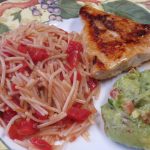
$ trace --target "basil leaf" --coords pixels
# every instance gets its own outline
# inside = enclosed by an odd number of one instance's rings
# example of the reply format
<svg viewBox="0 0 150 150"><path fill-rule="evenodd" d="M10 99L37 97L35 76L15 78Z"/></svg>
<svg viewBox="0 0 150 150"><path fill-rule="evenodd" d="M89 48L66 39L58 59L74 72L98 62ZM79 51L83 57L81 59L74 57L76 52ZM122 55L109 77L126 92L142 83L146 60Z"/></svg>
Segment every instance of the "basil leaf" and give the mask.
<svg viewBox="0 0 150 150"><path fill-rule="evenodd" d="M9 30L8 26L2 23L0 23L0 34L5 33L3 32L8 32Z"/></svg>
<svg viewBox="0 0 150 150"><path fill-rule="evenodd" d="M79 11L81 7L81 6L76 3L76 0L60 0L58 5L61 9L62 13L61 11L61 16L66 19L78 17L79 15Z"/></svg>
<svg viewBox="0 0 150 150"><path fill-rule="evenodd" d="M117 15L125 17L133 20L140 23L145 24L150 24L150 13L140 6L134 3L127 0L118 0L118 1L103 3L102 5L105 11L115 13Z"/></svg>
<svg viewBox="0 0 150 150"><path fill-rule="evenodd" d="M21 10L12 14L11 15L13 16L13 20L19 20L17 21L21 22Z"/></svg>

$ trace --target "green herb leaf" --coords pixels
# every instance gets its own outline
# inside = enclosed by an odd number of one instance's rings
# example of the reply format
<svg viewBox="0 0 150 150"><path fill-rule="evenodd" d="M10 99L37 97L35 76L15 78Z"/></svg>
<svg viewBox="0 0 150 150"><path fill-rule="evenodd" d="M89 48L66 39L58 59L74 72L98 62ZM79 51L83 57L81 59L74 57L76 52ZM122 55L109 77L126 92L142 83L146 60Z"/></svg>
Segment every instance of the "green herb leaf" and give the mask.
<svg viewBox="0 0 150 150"><path fill-rule="evenodd" d="M79 11L81 7L81 6L76 3L76 0L60 0L58 5L61 9L62 13L61 11L61 16L66 19L78 17L79 15Z"/></svg>
<svg viewBox="0 0 150 150"><path fill-rule="evenodd" d="M0 23L0 34L5 33L3 32L8 32L9 31L9 27L6 25L2 23Z"/></svg>
<svg viewBox="0 0 150 150"><path fill-rule="evenodd" d="M113 104L113 100L112 99L108 99L108 102L111 108L114 108Z"/></svg>
<svg viewBox="0 0 150 150"><path fill-rule="evenodd" d="M13 20L19 20L17 21L21 22L21 10L17 12L16 12L10 15L14 16Z"/></svg>
<svg viewBox="0 0 150 150"><path fill-rule="evenodd" d="M144 24L150 24L150 13L146 10L140 6L134 3L127 0L120 0L112 2L104 3L102 5L105 11L115 13L117 15L123 16L124 17L129 18L137 22Z"/></svg>

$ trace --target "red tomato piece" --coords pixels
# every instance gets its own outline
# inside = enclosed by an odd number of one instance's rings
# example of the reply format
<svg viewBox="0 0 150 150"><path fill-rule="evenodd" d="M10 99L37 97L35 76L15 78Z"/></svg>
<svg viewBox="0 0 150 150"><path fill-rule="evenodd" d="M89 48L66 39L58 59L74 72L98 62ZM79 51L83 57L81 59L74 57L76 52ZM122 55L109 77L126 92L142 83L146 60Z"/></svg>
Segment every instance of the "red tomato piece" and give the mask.
<svg viewBox="0 0 150 150"><path fill-rule="evenodd" d="M56 123L55 125L58 125L63 127L64 125L67 129L68 128L75 122L73 120L68 117L65 117L65 118Z"/></svg>
<svg viewBox="0 0 150 150"><path fill-rule="evenodd" d="M83 122L88 118L91 113L89 110L76 107L72 107L68 110L67 114L68 118L69 118L75 121L79 122Z"/></svg>
<svg viewBox="0 0 150 150"><path fill-rule="evenodd" d="M31 70L26 62L23 62L23 66L19 69L19 72L24 73L25 71L30 72Z"/></svg>
<svg viewBox="0 0 150 150"><path fill-rule="evenodd" d="M10 57L14 56L12 54L8 52L5 52L3 53L9 57Z"/></svg>
<svg viewBox="0 0 150 150"><path fill-rule="evenodd" d="M35 110L34 116L38 119L40 120L44 120L48 119L48 115L44 115L44 116L39 113L39 112Z"/></svg>
<svg viewBox="0 0 150 150"><path fill-rule="evenodd" d="M67 61L69 64L71 68L77 67L78 64L81 58L81 52L83 52L83 48L81 44L81 43L74 41L70 41L68 45L67 51L68 57L67 56Z"/></svg>
<svg viewBox="0 0 150 150"><path fill-rule="evenodd" d="M28 50L29 54L31 57L33 61L33 62L37 63L35 62L41 61L47 58L48 58L49 55L47 53L45 49L39 48L30 47Z"/></svg>
<svg viewBox="0 0 150 150"><path fill-rule="evenodd" d="M98 81L92 78L89 78L89 80L87 82L88 85L91 90L91 91L95 89L98 84Z"/></svg>
<svg viewBox="0 0 150 150"><path fill-rule="evenodd" d="M18 51L22 52L23 53L29 53L30 57L32 58L33 62L38 63L36 62L41 61L47 58L48 58L49 55L48 54L45 49L34 47L28 46L24 44L21 43L18 47Z"/></svg>
<svg viewBox="0 0 150 150"><path fill-rule="evenodd" d="M60 80L63 81L64 79L64 77L62 73L60 73Z"/></svg>
<svg viewBox="0 0 150 150"><path fill-rule="evenodd" d="M10 128L8 133L10 138L13 139L23 140L25 138L21 135L19 135L17 131L18 129L15 125L14 123Z"/></svg>
<svg viewBox="0 0 150 150"><path fill-rule="evenodd" d="M36 147L40 150L52 150L52 146L45 141L40 138L36 137L34 137L30 139L30 142Z"/></svg>
<svg viewBox="0 0 150 150"><path fill-rule="evenodd" d="M67 52L68 53L73 52L71 51L77 50L81 52L83 51L83 48L81 43L76 41L70 41L68 45Z"/></svg>
<svg viewBox="0 0 150 150"><path fill-rule="evenodd" d="M77 67L77 66L79 62L79 56L78 52L74 51L76 52L72 52L68 54L67 61L72 68Z"/></svg>
<svg viewBox="0 0 150 150"><path fill-rule="evenodd" d="M12 83L11 86L12 90L14 91L18 90L16 88L16 85Z"/></svg>
<svg viewBox="0 0 150 150"><path fill-rule="evenodd" d="M17 114L17 113L10 108L8 110L3 113L1 117L6 124L10 123L9 122L12 118L13 117Z"/></svg>
<svg viewBox="0 0 150 150"><path fill-rule="evenodd" d="M123 107L123 110L127 112L129 114L131 114L135 108L135 107L132 101L128 101L124 103L122 107Z"/></svg>
<svg viewBox="0 0 150 150"><path fill-rule="evenodd" d="M80 108L81 108L83 104L76 102L77 103L73 104L73 107Z"/></svg>
<svg viewBox="0 0 150 150"><path fill-rule="evenodd" d="M18 119L11 127L9 131L9 134L10 138L15 139L23 140L24 139L31 135L32 135L38 132L37 123L32 120L27 121L26 119Z"/></svg>
<svg viewBox="0 0 150 150"><path fill-rule="evenodd" d="M19 121L18 120L17 126L19 127L18 134L22 135L26 137L27 136L32 135L36 133L37 133L38 129L37 127L37 123L32 120L26 121L28 120L22 119Z"/></svg>
<svg viewBox="0 0 150 150"><path fill-rule="evenodd" d="M12 97L12 101L17 105L20 106L20 101L19 96L21 95L18 95L20 94L16 95Z"/></svg>
<svg viewBox="0 0 150 150"><path fill-rule="evenodd" d="M21 43L18 47L18 51L22 52L23 53L27 53L28 51L27 45Z"/></svg>
<svg viewBox="0 0 150 150"><path fill-rule="evenodd" d="M119 89L115 88L111 90L110 95L113 99L116 99L118 96L120 92Z"/></svg>

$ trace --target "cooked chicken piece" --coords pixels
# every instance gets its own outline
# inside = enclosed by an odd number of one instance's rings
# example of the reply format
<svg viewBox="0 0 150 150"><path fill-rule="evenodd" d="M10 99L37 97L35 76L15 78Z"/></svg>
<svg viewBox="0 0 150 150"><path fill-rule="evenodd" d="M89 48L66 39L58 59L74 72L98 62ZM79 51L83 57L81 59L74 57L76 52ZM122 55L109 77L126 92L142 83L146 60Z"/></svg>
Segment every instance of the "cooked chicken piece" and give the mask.
<svg viewBox="0 0 150 150"><path fill-rule="evenodd" d="M150 25L144 25L140 24L128 19L118 16L104 12L98 10L89 6L83 6L80 11L80 15L83 20L85 24L84 28L82 32L82 37L84 42L84 46L86 49L89 59L91 63L91 72L93 77L100 80L110 78L120 73L129 69L130 68L138 66L142 63L146 61L150 60Z"/></svg>

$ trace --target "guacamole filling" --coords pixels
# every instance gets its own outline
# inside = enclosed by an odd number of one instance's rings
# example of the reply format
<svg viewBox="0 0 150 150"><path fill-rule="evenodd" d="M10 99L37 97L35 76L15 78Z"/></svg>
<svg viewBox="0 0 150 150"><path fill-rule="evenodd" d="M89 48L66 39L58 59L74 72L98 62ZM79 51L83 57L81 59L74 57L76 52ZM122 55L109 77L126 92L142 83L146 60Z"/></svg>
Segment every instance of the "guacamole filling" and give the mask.
<svg viewBox="0 0 150 150"><path fill-rule="evenodd" d="M105 130L107 135L113 140L131 147L146 149L150 149L150 70L148 70L143 72L133 71L122 77L118 80L116 82L113 87L113 88L110 93L110 97L107 104L103 105L101 111L102 111L102 115L105 125Z"/></svg>

